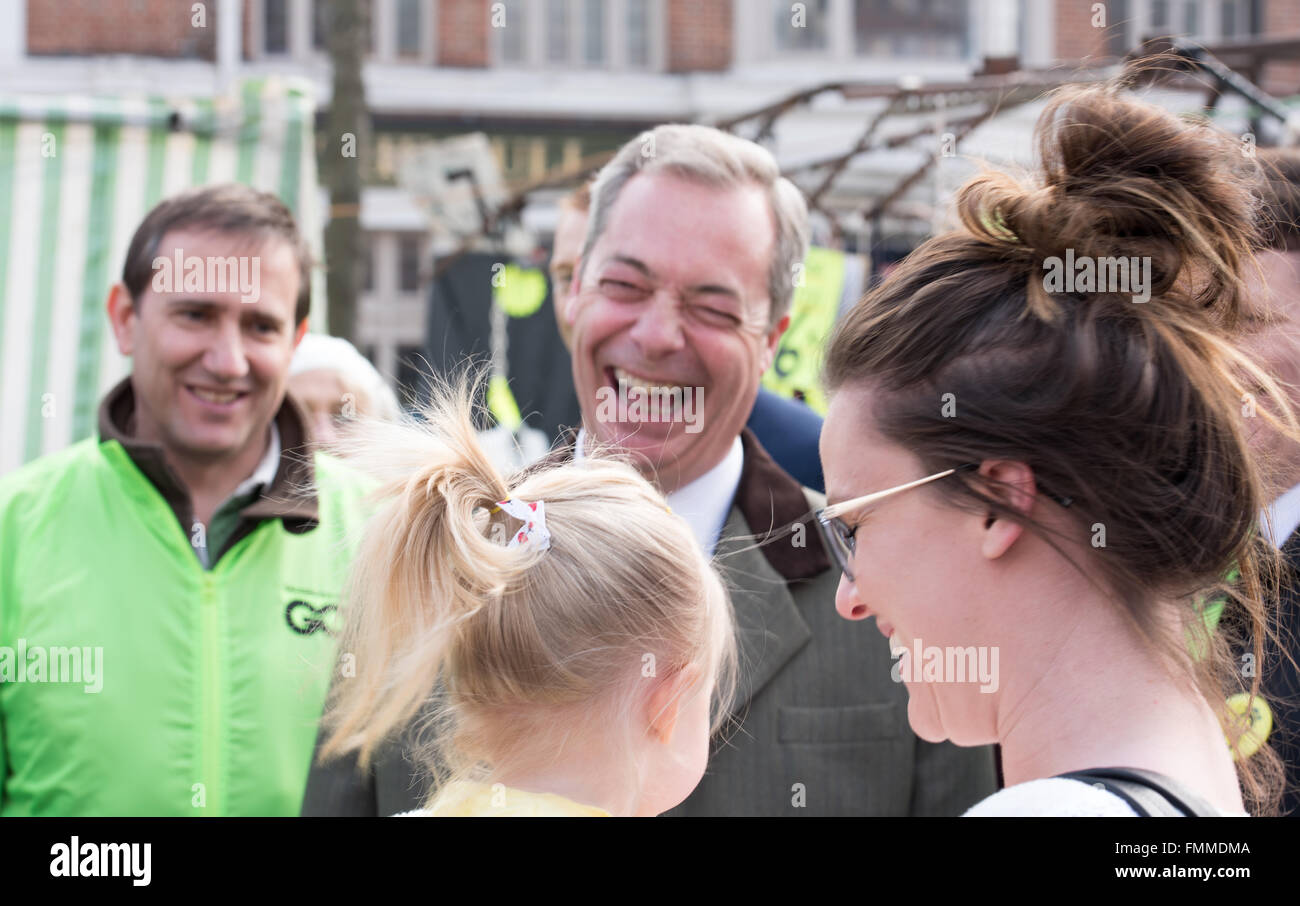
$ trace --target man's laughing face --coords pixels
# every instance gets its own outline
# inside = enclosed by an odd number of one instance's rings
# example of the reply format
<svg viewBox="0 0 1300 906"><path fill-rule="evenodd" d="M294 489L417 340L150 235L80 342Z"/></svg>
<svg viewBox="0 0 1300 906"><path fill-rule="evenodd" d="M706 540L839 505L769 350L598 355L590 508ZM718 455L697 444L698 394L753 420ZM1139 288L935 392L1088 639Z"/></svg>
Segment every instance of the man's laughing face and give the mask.
<svg viewBox="0 0 1300 906"><path fill-rule="evenodd" d="M757 185L728 188L708 187L665 172L638 173L625 184L587 261L581 264L568 311L573 324L574 379L586 429L597 442L611 443L645 458L641 466L669 493L700 477L722 460L750 416L762 375L771 364L788 318L770 326L769 270L775 242L773 216L765 192ZM606 404L616 394L649 397L646 388L660 388L660 418L639 417L633 406L617 408Z"/></svg>

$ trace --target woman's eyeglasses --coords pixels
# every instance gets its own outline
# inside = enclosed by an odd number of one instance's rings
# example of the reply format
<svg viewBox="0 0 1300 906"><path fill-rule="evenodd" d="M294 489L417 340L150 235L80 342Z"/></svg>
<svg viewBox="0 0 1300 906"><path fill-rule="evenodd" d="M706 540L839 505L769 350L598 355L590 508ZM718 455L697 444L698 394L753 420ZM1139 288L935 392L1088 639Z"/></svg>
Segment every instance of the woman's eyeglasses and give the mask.
<svg viewBox="0 0 1300 906"><path fill-rule="evenodd" d="M858 525L851 527L839 516L844 513L902 492L949 476L958 472L974 470L979 464L967 463L895 487L838 503L816 511L816 516L824 531L830 550L845 576L851 582L855 581L850 567L855 551L854 535ZM1063 507L1069 507L1073 502L1073 498L1059 496L1040 488L1043 494Z"/></svg>

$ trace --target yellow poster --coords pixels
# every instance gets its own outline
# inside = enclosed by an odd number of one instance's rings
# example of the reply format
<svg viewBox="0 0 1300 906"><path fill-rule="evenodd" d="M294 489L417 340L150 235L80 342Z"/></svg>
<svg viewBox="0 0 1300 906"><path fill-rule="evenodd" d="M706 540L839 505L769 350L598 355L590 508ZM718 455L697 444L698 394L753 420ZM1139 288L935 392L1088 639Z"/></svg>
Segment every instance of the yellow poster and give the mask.
<svg viewBox="0 0 1300 906"><path fill-rule="evenodd" d="M843 290L845 274L845 254L835 250L813 247L809 251L792 301L789 326L781 339L773 365L763 377L763 385L770 390L790 398L802 398L815 411L824 416L827 404L820 382L820 372L827 340L835 323Z"/></svg>

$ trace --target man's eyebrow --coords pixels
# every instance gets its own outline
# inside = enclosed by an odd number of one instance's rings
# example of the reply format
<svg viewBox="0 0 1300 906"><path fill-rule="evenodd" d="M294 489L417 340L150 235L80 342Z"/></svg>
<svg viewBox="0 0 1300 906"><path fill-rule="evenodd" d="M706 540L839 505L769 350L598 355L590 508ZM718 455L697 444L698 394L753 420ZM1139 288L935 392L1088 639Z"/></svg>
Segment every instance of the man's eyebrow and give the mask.
<svg viewBox="0 0 1300 906"><path fill-rule="evenodd" d="M692 295L700 295L704 294L725 295L733 298L739 301L742 295L736 290L730 287L716 284L706 284L692 287L687 291Z"/></svg>
<svg viewBox="0 0 1300 906"><path fill-rule="evenodd" d="M616 262L624 264L638 271L648 279L653 279L654 275L650 268L641 260L628 255L620 254L614 254L610 260Z"/></svg>
<svg viewBox="0 0 1300 906"><path fill-rule="evenodd" d="M277 313L269 311L265 309L257 309L252 306L247 306L248 310L245 314L249 318L261 320L278 324L284 323L285 319Z"/></svg>
<svg viewBox="0 0 1300 906"><path fill-rule="evenodd" d="M690 287L685 291L691 295L711 294L720 295L725 295L740 301L742 297L739 291L731 287L719 284L703 284ZM648 279L653 280L655 275L651 269L641 260L625 254L613 254L609 260L623 264L636 270Z"/></svg>

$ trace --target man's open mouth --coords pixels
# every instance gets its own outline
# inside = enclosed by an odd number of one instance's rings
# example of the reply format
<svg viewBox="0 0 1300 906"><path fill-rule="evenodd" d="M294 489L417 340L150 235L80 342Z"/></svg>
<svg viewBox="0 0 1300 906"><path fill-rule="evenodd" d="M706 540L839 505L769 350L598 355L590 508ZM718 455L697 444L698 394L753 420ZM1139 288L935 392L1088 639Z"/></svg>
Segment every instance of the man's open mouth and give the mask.
<svg viewBox="0 0 1300 906"><path fill-rule="evenodd" d="M694 413L698 408L698 399L702 388L685 385L670 380L639 375L617 366L608 366L603 370L607 388L614 392L609 395L617 404L617 409L610 413L615 421L670 423L682 420L686 412ZM597 395L605 398L606 390Z"/></svg>

